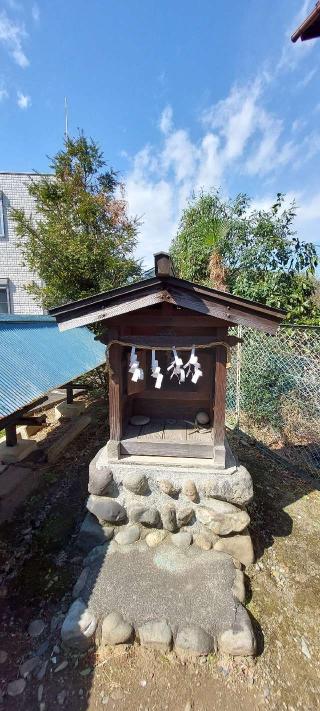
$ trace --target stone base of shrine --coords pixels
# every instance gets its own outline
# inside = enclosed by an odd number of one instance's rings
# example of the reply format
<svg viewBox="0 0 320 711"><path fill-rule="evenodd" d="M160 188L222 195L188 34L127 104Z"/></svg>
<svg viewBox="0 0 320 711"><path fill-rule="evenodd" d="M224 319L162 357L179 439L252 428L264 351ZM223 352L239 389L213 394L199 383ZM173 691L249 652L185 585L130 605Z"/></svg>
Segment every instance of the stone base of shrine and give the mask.
<svg viewBox="0 0 320 711"><path fill-rule="evenodd" d="M216 469L210 460L203 459L151 456L124 456L119 458L115 456L118 443L111 441L100 450L89 465L89 492L93 497L110 498L117 501L128 512L131 507L137 505L153 506L159 510L167 506L174 506L178 512L183 507L189 506L194 509L194 513L211 499L217 499L238 507L243 507L250 502L253 496L252 480L247 468L238 465L228 445L226 445L227 459L227 468Z"/></svg>
<svg viewBox="0 0 320 711"><path fill-rule="evenodd" d="M211 468L208 460L195 460L164 457L124 457L116 460L112 456L113 442L100 450L90 464L87 509L102 525L106 524L120 526L127 523L139 524L147 528L153 527L175 533L186 526L192 536L196 534L209 534L211 545L216 549L228 552L245 564L251 563L253 559L252 543L247 530L250 519L245 507L252 500L253 492L251 476L245 467L236 465L220 470Z"/></svg>
<svg viewBox="0 0 320 711"><path fill-rule="evenodd" d="M113 541L108 541L91 551L84 561L85 566L74 588L73 595L75 600L69 609L62 627L61 634L64 645L70 648L84 650L94 643L99 646L135 643L161 650L164 654L172 649L179 655L206 656L218 651L230 655L251 656L255 654L256 643L250 618L243 604L245 600L244 575L228 554L210 550L201 550L190 543L191 537L176 534L176 539L165 531L149 530L144 538L143 527L133 524L118 531Z"/></svg>
<svg viewBox="0 0 320 711"><path fill-rule="evenodd" d="M84 567L73 591L74 602L69 610L62 629L62 641L71 648L86 649L94 639L101 644L127 643L133 640L163 650L174 648L177 652L206 655L218 650L233 655L252 655L255 651L255 641L250 619L244 607L245 593L243 568L254 562L254 552L248 527L250 520L246 507L253 495L251 475L243 466L237 466L230 451L228 469L216 470L208 460L172 457L118 456L117 443L109 442L93 459L89 468L89 497L87 501L87 515L81 527L77 542L78 548L85 554Z"/></svg>

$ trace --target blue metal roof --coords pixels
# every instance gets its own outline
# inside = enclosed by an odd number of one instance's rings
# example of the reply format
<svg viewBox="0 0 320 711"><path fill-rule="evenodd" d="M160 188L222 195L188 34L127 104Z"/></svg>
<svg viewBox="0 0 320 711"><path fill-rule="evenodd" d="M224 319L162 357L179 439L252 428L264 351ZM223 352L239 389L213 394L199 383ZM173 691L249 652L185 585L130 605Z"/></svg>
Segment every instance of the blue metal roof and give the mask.
<svg viewBox="0 0 320 711"><path fill-rule="evenodd" d="M105 346L94 339L94 334L85 327L60 332L55 319L50 316L21 316L0 314L0 418L11 414L58 387L101 365L105 360Z"/></svg>

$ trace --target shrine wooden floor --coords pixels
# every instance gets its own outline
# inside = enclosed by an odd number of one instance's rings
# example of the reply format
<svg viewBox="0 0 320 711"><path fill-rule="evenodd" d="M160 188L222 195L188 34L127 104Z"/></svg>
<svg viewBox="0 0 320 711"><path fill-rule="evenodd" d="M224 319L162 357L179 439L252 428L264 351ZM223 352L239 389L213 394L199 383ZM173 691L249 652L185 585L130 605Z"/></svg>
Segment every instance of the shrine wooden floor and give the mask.
<svg viewBox="0 0 320 711"><path fill-rule="evenodd" d="M213 434L212 430L197 430L193 423L185 420L163 419L152 419L148 424L139 427L128 424L124 431L121 443L121 453L125 454L169 456L184 457L195 457L212 459L214 455L214 449Z"/></svg>

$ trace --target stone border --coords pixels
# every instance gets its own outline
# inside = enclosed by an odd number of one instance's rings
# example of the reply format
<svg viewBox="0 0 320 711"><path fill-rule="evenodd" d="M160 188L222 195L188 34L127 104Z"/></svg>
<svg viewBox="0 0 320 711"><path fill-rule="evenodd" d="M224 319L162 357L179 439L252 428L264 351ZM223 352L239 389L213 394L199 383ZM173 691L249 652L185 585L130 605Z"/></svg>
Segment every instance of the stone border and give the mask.
<svg viewBox="0 0 320 711"><path fill-rule="evenodd" d="M87 555L84 560L84 567L73 589L72 597L76 598L69 609L62 627L61 635L64 645L73 649L86 650L95 641L97 645L116 645L136 642L163 651L175 650L180 655L188 654L198 656L204 656L217 651L234 656L253 656L256 651L256 643L249 615L244 607L245 599L245 581L240 562L234 559L235 574L232 592L236 605L234 622L231 628L225 630L215 639L205 630L195 625L180 627L175 637L166 619L150 620L136 627L116 610L109 613L100 623L81 598L81 594L86 584L90 566L95 564L99 559L103 560L109 547L130 546L143 539L149 547L155 547L170 537L172 544L182 548L199 544L188 530L182 530L178 533L173 534L161 529L149 530L138 524L131 524L121 527L108 527L105 532L102 526L89 514L82 525L78 540L78 544ZM98 534L100 543L88 549L88 540L91 536L92 545L94 532ZM209 551L207 538L203 540L205 544L198 547Z"/></svg>
<svg viewBox="0 0 320 711"><path fill-rule="evenodd" d="M196 625L180 626L175 635L166 619L159 619L149 620L135 628L132 623L124 619L122 615L116 610L107 614L99 625L96 617L86 606L82 598L77 598L70 607L61 628L61 635L62 641L66 647L84 652L95 642L97 646L115 646L121 644L132 644L136 642L143 646L164 652L174 651L180 655L205 656L209 654L219 652L233 656L254 656L256 652L256 643L249 615L241 603L237 600L234 623L231 627L221 632L216 639L201 627Z"/></svg>

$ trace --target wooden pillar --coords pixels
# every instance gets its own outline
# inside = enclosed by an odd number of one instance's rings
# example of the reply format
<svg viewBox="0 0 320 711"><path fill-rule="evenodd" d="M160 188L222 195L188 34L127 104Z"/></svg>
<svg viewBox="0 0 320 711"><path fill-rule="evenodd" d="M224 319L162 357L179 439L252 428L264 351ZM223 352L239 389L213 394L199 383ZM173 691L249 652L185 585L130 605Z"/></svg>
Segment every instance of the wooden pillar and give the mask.
<svg viewBox="0 0 320 711"><path fill-rule="evenodd" d="M6 426L5 430L6 438L6 446L9 447L13 447L17 445L17 441L16 424L11 424Z"/></svg>
<svg viewBox="0 0 320 711"><path fill-rule="evenodd" d="M66 386L66 392L67 400L67 404L72 404L73 402L73 388L72 383L68 383Z"/></svg>
<svg viewBox="0 0 320 711"><path fill-rule="evenodd" d="M216 351L215 380L214 413L214 459L216 464L224 468L225 466L225 446L224 442L225 436L225 409L226 387L226 374L227 352L225 346L217 346ZM219 340L224 340L227 335L227 330L219 330Z"/></svg>
<svg viewBox="0 0 320 711"><path fill-rule="evenodd" d="M121 363L122 347L118 344L115 343L109 346L109 414L110 440L120 441L122 433L122 405L121 401L122 391L122 387L121 378L122 380Z"/></svg>

